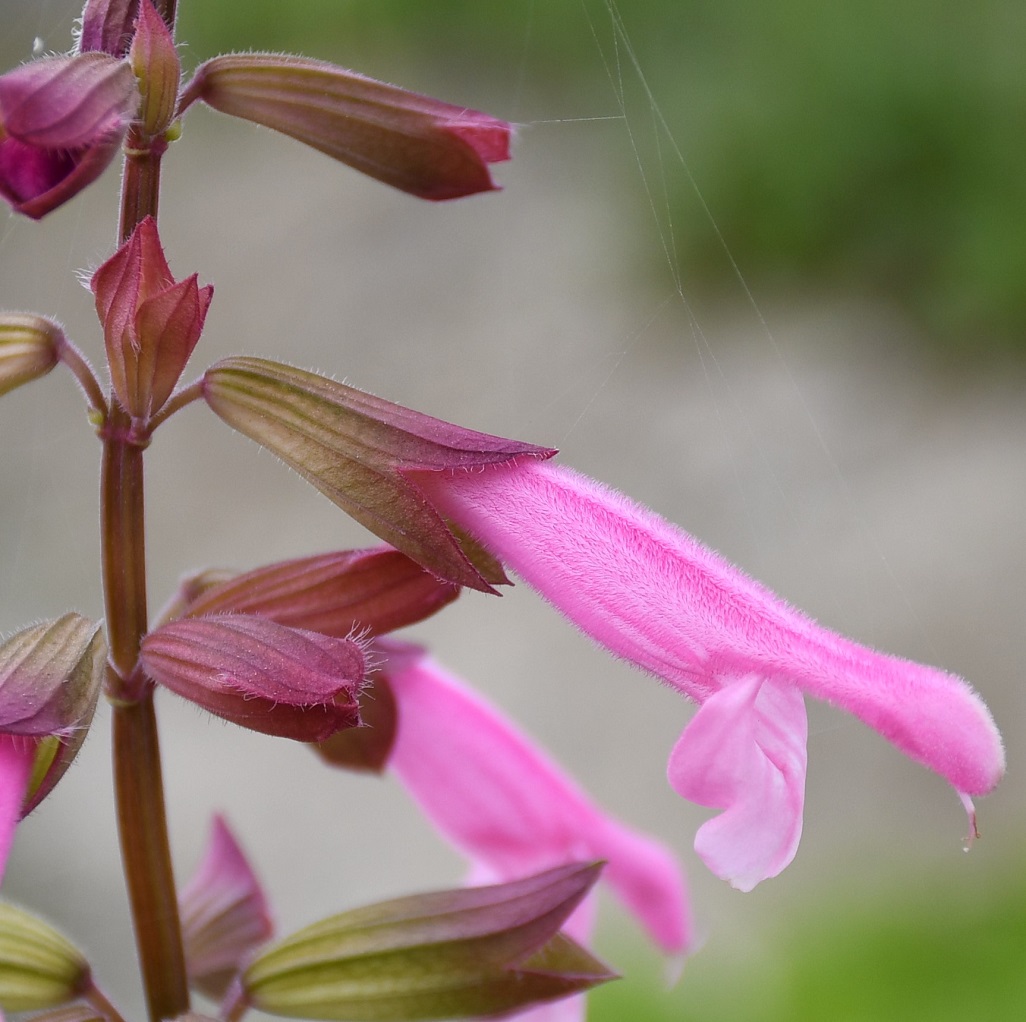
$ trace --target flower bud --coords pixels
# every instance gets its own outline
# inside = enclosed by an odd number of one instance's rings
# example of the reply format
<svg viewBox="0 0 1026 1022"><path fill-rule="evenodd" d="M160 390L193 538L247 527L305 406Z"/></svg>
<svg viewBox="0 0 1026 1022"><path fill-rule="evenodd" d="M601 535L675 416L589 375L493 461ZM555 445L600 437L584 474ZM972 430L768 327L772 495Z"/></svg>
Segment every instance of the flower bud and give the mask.
<svg viewBox="0 0 1026 1022"><path fill-rule="evenodd" d="M550 458L554 451L469 430L392 403L340 383L279 363L251 357L231 357L212 366L204 376L204 397L214 412L231 426L272 451L361 524L442 579L491 593L491 585L507 581L497 562L478 558L431 506L408 474L418 471L439 473L512 462L520 458Z"/></svg>
<svg viewBox="0 0 1026 1022"><path fill-rule="evenodd" d="M80 52L99 51L121 58L128 53L139 11L140 0L87 0L82 14L78 48Z"/></svg>
<svg viewBox="0 0 1026 1022"><path fill-rule="evenodd" d="M140 662L146 673L159 683L218 716L255 731L306 742L324 740L338 730L360 724L357 697L369 669L362 644L354 639L341 639L285 627L265 619L245 615L229 614L174 621L146 635L141 643Z"/></svg>
<svg viewBox="0 0 1026 1022"><path fill-rule="evenodd" d="M31 740L35 747L35 758L22 815L34 808L56 784L78 752L92 719L103 678L106 648L99 625L70 612L59 619L27 628L0 644L0 733Z"/></svg>
<svg viewBox="0 0 1026 1022"><path fill-rule="evenodd" d="M51 320L31 314L3 313L0 317L0 395L14 389L22 384L46 375L58 363L60 348L64 341L63 331Z"/></svg>
<svg viewBox="0 0 1026 1022"><path fill-rule="evenodd" d="M138 23L129 54L129 61L138 80L142 99L140 118L142 130L151 137L163 135L174 120L181 74L181 67L171 32L149 0L142 0L139 12Z"/></svg>
<svg viewBox="0 0 1026 1022"><path fill-rule="evenodd" d="M95 296L97 312L103 326L112 386L121 406L134 418L145 420L157 412L169 398L199 338L213 291L212 286L198 287L196 274L176 283L164 255L154 219L147 217L138 225L128 241L94 273L89 284Z"/></svg>
<svg viewBox="0 0 1026 1022"><path fill-rule="evenodd" d="M375 549L341 551L280 562L222 579L217 583L206 586L182 606L181 613L190 617L226 613L253 614L285 625L343 638L353 633L379 635L422 621L455 599L460 588L436 578L407 556L392 548L381 547ZM184 588L197 588L196 582Z"/></svg>
<svg viewBox="0 0 1026 1022"><path fill-rule="evenodd" d="M79 951L50 926L26 912L8 904L0 903L0 1009L14 1012L31 1011L51 1008L72 1000L88 989L91 981L89 967Z"/></svg>
<svg viewBox="0 0 1026 1022"><path fill-rule="evenodd" d="M127 63L105 53L87 52L68 56L47 57L28 63L0 76L0 193L16 210L37 220L72 197L101 174L114 156L140 102L134 74Z"/></svg>
<svg viewBox="0 0 1026 1022"><path fill-rule="evenodd" d="M352 1022L422 1018L462 1018L499 1015L585 990L614 977L609 969L557 930L596 881L601 866L570 864L509 884L416 895L347 912L308 927L262 953L242 975L245 1000L258 1010L291 1017Z"/></svg>
<svg viewBox="0 0 1026 1022"><path fill-rule="evenodd" d="M181 109L198 99L220 111L280 131L378 180L424 199L444 200L495 189L487 164L509 159L510 125L488 115L421 96L321 61L273 54L235 54L216 57L199 67L183 93Z"/></svg>

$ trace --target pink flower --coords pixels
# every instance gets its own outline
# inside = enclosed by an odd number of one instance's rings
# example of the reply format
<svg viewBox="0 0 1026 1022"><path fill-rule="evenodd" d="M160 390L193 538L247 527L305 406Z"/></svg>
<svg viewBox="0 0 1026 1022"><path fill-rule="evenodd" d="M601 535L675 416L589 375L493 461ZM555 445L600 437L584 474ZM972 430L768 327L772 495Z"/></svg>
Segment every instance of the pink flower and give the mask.
<svg viewBox="0 0 1026 1022"><path fill-rule="evenodd" d="M0 76L0 194L19 212L37 220L78 193L99 176L115 156L125 132L138 107L140 96L130 64L105 53L88 52L75 55L43 58L24 65Z"/></svg>
<svg viewBox="0 0 1026 1022"><path fill-rule="evenodd" d="M585 632L615 654L653 673L701 705L670 756L669 779L678 792L697 803L724 810L699 829L695 848L713 871L745 891L780 871L792 860L800 837L806 764L806 723L802 691L852 712L916 761L939 773L955 787L972 816L970 796L990 792L1004 772L1002 741L986 706L962 678L871 650L817 625L682 531L624 497L561 466L527 459L473 473L418 473L416 481L435 508L475 536Z"/></svg>
<svg viewBox="0 0 1026 1022"><path fill-rule="evenodd" d="M538 748L489 705L419 651L390 644L384 648L390 657L382 670L399 706L398 728L389 763L432 823L472 864L472 883L493 883L513 880L562 864L599 858L609 861L602 877L663 950L676 954L686 951L691 941L689 907L680 870L669 851L653 839L633 831L599 810L574 783ZM575 940L587 941L595 905L590 897L569 920L566 930Z"/></svg>
<svg viewBox="0 0 1026 1022"><path fill-rule="evenodd" d="M23 807L36 755L36 742L23 736L0 733L0 880L2 880L17 824L23 816Z"/></svg>

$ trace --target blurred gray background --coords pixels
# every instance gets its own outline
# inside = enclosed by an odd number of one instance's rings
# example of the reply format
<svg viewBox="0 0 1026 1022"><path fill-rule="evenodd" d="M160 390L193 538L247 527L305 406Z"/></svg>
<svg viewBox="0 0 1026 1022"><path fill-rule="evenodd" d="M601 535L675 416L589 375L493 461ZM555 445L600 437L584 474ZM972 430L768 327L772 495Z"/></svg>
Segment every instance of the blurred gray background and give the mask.
<svg viewBox="0 0 1026 1022"><path fill-rule="evenodd" d="M684 982L723 961L753 964L771 954L781 932L835 900L853 903L945 874L964 895L1011 871L1026 846L1026 791L1015 764L1025 729L1023 579L1026 573L1023 366L1016 356L994 356L984 331L965 341L955 359L937 355L928 323L892 297L856 284L754 275L713 279L686 258L688 238L710 222L680 220L662 190L689 178L645 100L622 115L610 67L639 89L624 42L599 21L579 76L531 79L547 51L543 34L495 28L488 72L469 67L459 39L424 53L402 35L394 52L372 31L318 48L318 21L306 29L306 51L521 122L513 162L496 170L504 191L445 206L420 204L271 133L197 109L165 160L161 229L172 271L215 283L215 296L191 373L232 352L280 358L476 429L560 447L562 461L625 491L698 536L817 619L866 643L965 675L988 701L1009 745L1010 777L978 807L983 840L963 855L964 813L948 787L844 714L812 705L806 829L797 859L784 875L743 896L709 876L690 848L705 813L677 798L665 783L665 759L692 710L674 693L596 650L521 585L497 600L470 594L414 635L523 724L612 811L659 836L682 855L707 946L688 968ZM182 877L197 859L211 812L224 810L266 881L283 931L369 899L458 882L464 867L434 836L395 783L329 772L303 748L238 730L164 695L159 700L174 848ZM244 568L284 557L370 543L370 536L274 460L195 405L160 430L149 453L150 602L156 609L184 571L212 565ZM96 503L99 451L69 374L58 373L1 401L0 629L70 610L100 616ZM138 1003L110 799L108 715L102 709L79 762L50 799L20 828L4 894L47 914L90 951L100 979L134 1009ZM96 363L103 350L90 296L75 279L112 253L118 182L116 171L40 225L0 213L0 307L54 315ZM68 4L4 2L3 66L29 56L35 35L53 50L67 46ZM668 58L655 47L636 56L658 82ZM611 910L602 947L615 948L623 917ZM188 66L215 51L186 34ZM669 129L690 159L692 140L669 111ZM683 17L666 28L665 46L691 26Z"/></svg>

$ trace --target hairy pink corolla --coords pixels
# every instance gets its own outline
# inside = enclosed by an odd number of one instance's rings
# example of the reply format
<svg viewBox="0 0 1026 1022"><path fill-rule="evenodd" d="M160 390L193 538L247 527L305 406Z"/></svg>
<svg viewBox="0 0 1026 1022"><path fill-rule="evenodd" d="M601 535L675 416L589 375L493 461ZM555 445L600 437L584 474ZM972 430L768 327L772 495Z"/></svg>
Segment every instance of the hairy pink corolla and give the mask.
<svg viewBox="0 0 1026 1022"><path fill-rule="evenodd" d="M725 811L700 828L695 846L712 870L744 890L781 871L794 856L801 830L805 769L806 720L802 692L843 708L863 720L910 757L949 780L973 816L971 796L990 792L1003 774L1005 753L988 708L964 680L943 671L874 651L816 624L686 533L623 496L560 465L525 459L475 472L418 473L412 478L438 511L468 531L588 635L620 657L658 676L702 706L672 752L669 781L685 798Z"/></svg>

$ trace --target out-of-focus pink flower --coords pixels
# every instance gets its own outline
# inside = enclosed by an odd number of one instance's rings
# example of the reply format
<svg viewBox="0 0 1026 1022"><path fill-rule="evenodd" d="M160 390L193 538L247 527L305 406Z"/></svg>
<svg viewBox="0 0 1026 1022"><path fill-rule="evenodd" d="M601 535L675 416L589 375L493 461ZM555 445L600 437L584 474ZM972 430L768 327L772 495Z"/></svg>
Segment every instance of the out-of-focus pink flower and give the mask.
<svg viewBox="0 0 1026 1022"><path fill-rule="evenodd" d="M692 939L689 905L680 869L671 853L655 840L631 830L598 809L549 758L492 707L416 649L389 644L383 648L389 657L382 669L398 705L398 728L389 763L435 827L471 862L473 884L510 881L564 863L602 858L608 861L602 878L662 949L671 954L685 953ZM589 897L564 927L575 940L587 941L595 905Z"/></svg>
<svg viewBox="0 0 1026 1022"><path fill-rule="evenodd" d="M140 97L135 77L128 63L105 53L89 52L38 59L0 76L0 194L15 210L37 220L75 195L102 173L117 152L122 138L139 105Z"/></svg>
<svg viewBox="0 0 1026 1022"><path fill-rule="evenodd" d="M134 418L144 420L156 413L169 398L199 338L213 292L213 286L198 287L196 273L176 284L163 252L155 221L149 216L138 225L129 239L93 275L89 284L95 296L97 312L103 327L113 389L123 408Z"/></svg>
<svg viewBox="0 0 1026 1022"><path fill-rule="evenodd" d="M106 646L98 625L71 612L58 619L24 628L0 643L0 880L4 869L17 823L53 789L76 755L90 726L104 672Z"/></svg>
<svg viewBox="0 0 1026 1022"><path fill-rule="evenodd" d="M222 999L230 981L256 948L270 939L273 934L273 925L263 888L222 816L214 815L210 836L201 864L178 895L186 962L190 983L215 1000Z"/></svg>
<svg viewBox="0 0 1026 1022"><path fill-rule="evenodd" d="M23 807L36 754L36 743L31 739L23 736L0 733L0 881L2 881L7 861L13 841L16 826L22 816Z"/></svg>
<svg viewBox="0 0 1026 1022"><path fill-rule="evenodd" d="M293 56L256 53L218 56L200 66L182 94L180 111L197 99L222 112L258 123L296 139L380 181L424 199L445 200L496 189L487 165L509 159L511 125L485 114L413 93L324 62Z"/></svg>
<svg viewBox="0 0 1026 1022"><path fill-rule="evenodd" d="M418 473L416 483L439 511L475 536L587 634L616 654L661 678L702 705L671 754L669 781L686 798L724 811L699 829L695 847L713 871L744 891L780 871L792 860L801 832L806 755L805 692L852 712L909 756L950 781L973 816L970 796L991 791L1004 772L1004 750L989 710L964 680L942 671L876 652L817 625L682 531L628 499L559 465L527 459L473 473Z"/></svg>

